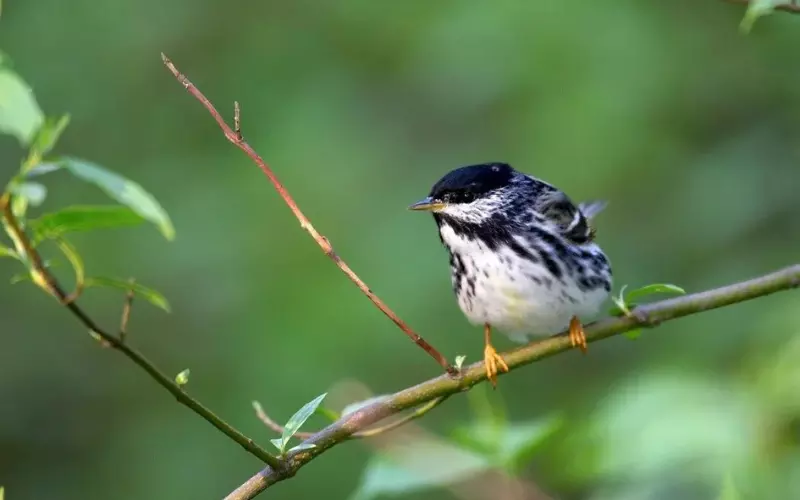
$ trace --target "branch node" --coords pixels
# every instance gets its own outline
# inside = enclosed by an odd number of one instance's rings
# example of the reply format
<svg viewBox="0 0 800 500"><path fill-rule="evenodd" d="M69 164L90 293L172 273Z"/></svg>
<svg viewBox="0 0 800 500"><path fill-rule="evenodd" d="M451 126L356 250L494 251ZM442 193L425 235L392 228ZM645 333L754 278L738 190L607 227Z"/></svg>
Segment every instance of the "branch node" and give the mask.
<svg viewBox="0 0 800 500"><path fill-rule="evenodd" d="M237 142L243 141L243 137L241 131L240 106L238 101L234 101L234 129L235 135Z"/></svg>

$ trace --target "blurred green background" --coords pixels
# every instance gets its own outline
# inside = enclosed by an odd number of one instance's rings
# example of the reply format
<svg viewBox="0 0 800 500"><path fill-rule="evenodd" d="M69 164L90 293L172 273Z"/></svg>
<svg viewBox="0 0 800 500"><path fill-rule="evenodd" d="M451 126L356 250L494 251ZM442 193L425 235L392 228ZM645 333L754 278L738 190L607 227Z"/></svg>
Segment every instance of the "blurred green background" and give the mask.
<svg viewBox="0 0 800 500"><path fill-rule="evenodd" d="M528 2L214 1L6 1L0 25L0 44L49 116L69 112L73 120L56 150L95 161L136 180L156 196L173 217L178 239L168 244L151 225L76 236L90 275L132 276L166 294L174 309L169 315L138 301L131 322L131 341L171 374L191 367L190 393L266 447L273 434L255 418L249 401L258 398L274 418L284 421L301 405L326 390L333 409L371 393L389 393L440 373L436 366L359 293L303 232L262 173L224 138L206 111L164 70L159 55L162 50L229 117L234 99L241 103L244 135L271 165L312 221L342 256L395 311L450 358L466 353L468 363L481 358L482 337L460 314L450 288L446 256L429 217L405 211L445 172L460 165L499 160L558 185L576 199L605 198L611 203L598 222L599 238L615 268L615 288L671 281L692 292L754 276L797 261L800 254L800 62L800 17L782 13L760 20L748 37L737 31L743 8L719 1ZM518 482L563 499L800 498L800 301L795 291L665 324L633 341L621 336L591 346L588 356L568 352L501 378L498 390L454 397L406 432L447 438L456 426L471 423L484 405L504 408L504 418L523 425L557 417L561 422L511 478L488 494L486 474L440 488L404 492L399 498L538 498ZM0 285L0 480L9 499L220 498L259 469L258 461L182 406L124 357L98 347L68 313L29 283ZM389 438L341 445L267 493L264 498L350 498L377 446L391 446ZM98 189L58 172L45 179L51 193L40 212L76 203L107 203ZM122 296L111 291L89 290L81 302L111 329L117 325ZM15 140L1 137L0 174L9 179L23 154ZM2 259L0 275L9 278L20 270L12 259ZM326 424L322 417L313 417L309 429ZM420 445L416 457L432 460ZM501 349L514 346L499 336Z"/></svg>

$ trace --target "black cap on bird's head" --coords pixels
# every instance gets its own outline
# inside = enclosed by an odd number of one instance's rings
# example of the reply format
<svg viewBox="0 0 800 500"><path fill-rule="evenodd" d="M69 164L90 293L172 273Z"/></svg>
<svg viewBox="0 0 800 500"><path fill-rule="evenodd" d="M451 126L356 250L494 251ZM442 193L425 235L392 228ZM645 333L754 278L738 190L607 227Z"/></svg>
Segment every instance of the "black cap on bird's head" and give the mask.
<svg viewBox="0 0 800 500"><path fill-rule="evenodd" d="M414 210L437 212L442 210L451 204L462 204L469 203L499 189L506 187L517 172L507 163L494 162L467 166L455 169L445 175L432 187L429 196L410 206L409 209Z"/></svg>

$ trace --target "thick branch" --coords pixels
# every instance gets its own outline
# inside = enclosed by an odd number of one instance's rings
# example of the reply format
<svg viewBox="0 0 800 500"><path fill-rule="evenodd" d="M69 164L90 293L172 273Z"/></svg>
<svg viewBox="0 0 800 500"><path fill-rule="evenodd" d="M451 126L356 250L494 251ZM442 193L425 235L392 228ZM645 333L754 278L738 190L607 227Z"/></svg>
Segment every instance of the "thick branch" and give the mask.
<svg viewBox="0 0 800 500"><path fill-rule="evenodd" d="M408 337L431 356L449 373L454 375L456 371L442 354L415 332L377 296L339 256L334 250L328 239L317 231L269 166L243 138L240 128L240 108L238 102L234 102L234 128L232 129L225 121L208 98L179 71L169 58L162 53L162 57L164 64L189 93L193 96L207 109L230 142L240 149L262 170L299 222L302 228L307 231L324 252L337 266L368 298L375 306L395 323Z"/></svg>
<svg viewBox="0 0 800 500"><path fill-rule="evenodd" d="M275 470L281 470L282 464L280 460L266 451L188 394L169 377L162 372L142 354L125 343L123 333L128 319L123 319L121 336L117 337L103 329L67 294L43 263L41 258L14 216L11 207L11 196L7 194L0 197L0 212L10 234L16 245L22 249L32 268L31 274L34 282L52 295L74 315L87 329L100 337L105 344L121 352L146 372L160 385L172 394L181 403L199 415L220 431Z"/></svg>
<svg viewBox="0 0 800 500"><path fill-rule="evenodd" d="M334 423L307 439L304 443L315 444L314 448L295 453L287 457L284 471L266 467L227 496L225 500L250 500L271 485L292 476L302 467L321 454L365 428L401 411L466 390L486 379L483 363L475 363L466 368L458 379L443 375L402 391L361 409ZM656 326L662 322L764 296L779 291L800 286L800 263L758 278L703 292L653 303L638 307L630 317L615 317L603 319L585 327L587 341L592 342L613 336L636 328ZM502 355L511 370L571 349L570 342L564 333L544 340L526 345Z"/></svg>

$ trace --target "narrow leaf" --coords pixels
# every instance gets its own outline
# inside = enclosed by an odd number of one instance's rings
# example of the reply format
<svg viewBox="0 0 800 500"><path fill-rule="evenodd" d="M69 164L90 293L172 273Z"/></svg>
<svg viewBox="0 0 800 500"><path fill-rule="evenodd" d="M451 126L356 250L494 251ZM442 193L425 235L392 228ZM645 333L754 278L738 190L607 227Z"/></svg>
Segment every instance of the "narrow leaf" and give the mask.
<svg viewBox="0 0 800 500"><path fill-rule="evenodd" d="M167 312L171 311L170 305L165 297L160 293L153 289L137 283L131 283L130 281L107 277L92 277L85 280L84 287L108 287L115 288L127 291L131 290L137 295L141 297L157 307Z"/></svg>
<svg viewBox="0 0 800 500"><path fill-rule="evenodd" d="M141 223L145 220L130 208L122 206L73 206L51 213L45 214L36 219L30 220L28 224L34 235L34 242L37 243L45 239L58 238L68 233L127 226L133 226Z"/></svg>
<svg viewBox="0 0 800 500"><path fill-rule="evenodd" d="M0 246L0 258L5 257L10 257L12 258L19 259L19 257L15 251L8 247L1 245Z"/></svg>
<svg viewBox="0 0 800 500"><path fill-rule="evenodd" d="M760 18L773 12L775 7L784 2L786 0L750 0L746 11L740 23L740 30L742 33L749 34L756 21Z"/></svg>
<svg viewBox="0 0 800 500"><path fill-rule="evenodd" d="M289 440L301 427L310 416L313 415L317 408L322 402L327 395L327 393L323 393L306 404L291 417L284 427L284 430L281 438L285 447Z"/></svg>
<svg viewBox="0 0 800 500"><path fill-rule="evenodd" d="M33 139L36 132L40 127L43 120L43 114L29 87L17 74L6 68L0 68L0 132L15 136L23 147L28 146Z"/></svg>
<svg viewBox="0 0 800 500"><path fill-rule="evenodd" d="M31 205L38 206L45 200L47 192L46 187L42 184L31 182L25 182L18 184L12 184L11 191L15 196L17 198L24 198Z"/></svg>
<svg viewBox="0 0 800 500"><path fill-rule="evenodd" d="M653 284L647 285L627 293L625 296L625 300L627 304L633 303L638 299L645 296L655 294L665 294L682 295L686 293L682 288L672 284L662 284Z"/></svg>
<svg viewBox="0 0 800 500"><path fill-rule="evenodd" d="M25 177L30 178L35 177L47 174L61 169L61 167L58 163L47 162L43 163L40 163L35 166L26 172L25 173Z"/></svg>
<svg viewBox="0 0 800 500"><path fill-rule="evenodd" d="M62 252L71 264L75 273L75 282L76 292L79 293L85 287L85 276L84 265L82 259L74 246L65 239L62 238L57 240L57 244Z"/></svg>
<svg viewBox="0 0 800 500"><path fill-rule="evenodd" d="M40 157L45 155L51 151L56 144L71 119L67 113L58 118L46 118L37 133L31 148L32 152Z"/></svg>
<svg viewBox="0 0 800 500"><path fill-rule="evenodd" d="M143 218L155 224L167 240L174 240L175 232L172 223L167 213L151 194L144 190L139 184L90 162L74 158L64 158L59 164L70 171L75 176L96 185L106 192L112 198L129 207Z"/></svg>
<svg viewBox="0 0 800 500"><path fill-rule="evenodd" d="M21 274L16 274L11 277L10 282L12 285L20 283L24 281L32 281L30 274L23 274L19 273Z"/></svg>
<svg viewBox="0 0 800 500"><path fill-rule="evenodd" d="M278 449L281 454L285 453L285 445L282 439L280 438L273 438L275 439L270 439L270 443Z"/></svg>

